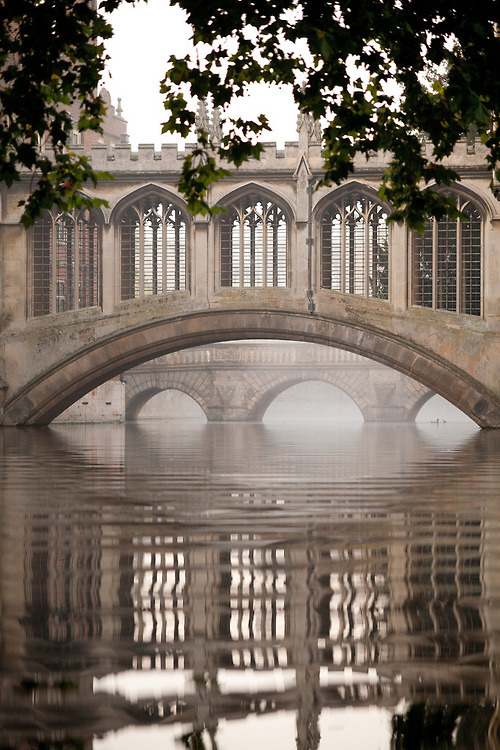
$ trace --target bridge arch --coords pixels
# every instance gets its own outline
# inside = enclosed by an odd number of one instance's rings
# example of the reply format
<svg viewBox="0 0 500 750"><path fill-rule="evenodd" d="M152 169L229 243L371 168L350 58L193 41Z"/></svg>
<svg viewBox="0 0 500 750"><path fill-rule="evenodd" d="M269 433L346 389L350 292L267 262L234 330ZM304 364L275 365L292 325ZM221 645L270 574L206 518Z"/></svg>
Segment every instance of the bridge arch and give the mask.
<svg viewBox="0 0 500 750"><path fill-rule="evenodd" d="M161 375L150 375L146 383L142 380L137 380L136 376L132 373L125 373L122 379L126 381L128 385L125 409L125 416L126 420L135 420L143 406L154 396L166 390L174 390L182 392L193 399L200 407L206 417L209 405L206 401L204 394L197 389L194 384L188 380L174 376L170 376L166 383Z"/></svg>
<svg viewBox="0 0 500 750"><path fill-rule="evenodd" d="M348 322L302 312L267 310L226 309L190 313L165 319L157 319L141 325L123 326L113 334L97 338L91 343L81 344L74 354L58 361L6 401L4 408L4 424L19 425L48 423L76 400L111 377L144 362L167 353L190 347L231 340L264 338L303 341L337 347L371 358L403 373L432 389L454 404L482 427L500 427L500 404L494 395L467 373L411 340L373 327L369 322ZM87 331L85 342L93 340Z"/></svg>
<svg viewBox="0 0 500 750"><path fill-rule="evenodd" d="M361 399L359 389L354 389L348 377L341 379L334 377L330 378L324 375L318 375L311 377L306 381L299 377L284 376L283 379L272 388L268 389L262 394L256 398L253 406L250 411L250 419L253 421L261 421L270 405L282 394L294 386L300 384L307 382L321 382L326 383L340 390L348 396L357 407L363 416L366 406L366 399Z"/></svg>
<svg viewBox="0 0 500 750"><path fill-rule="evenodd" d="M168 391L178 391L190 397L201 409L207 420L206 405L202 397L184 384L179 383L178 385L170 385L166 387L151 384L147 387L134 393L133 391L126 403L125 412L125 421L136 421L140 412L147 402L160 393Z"/></svg>

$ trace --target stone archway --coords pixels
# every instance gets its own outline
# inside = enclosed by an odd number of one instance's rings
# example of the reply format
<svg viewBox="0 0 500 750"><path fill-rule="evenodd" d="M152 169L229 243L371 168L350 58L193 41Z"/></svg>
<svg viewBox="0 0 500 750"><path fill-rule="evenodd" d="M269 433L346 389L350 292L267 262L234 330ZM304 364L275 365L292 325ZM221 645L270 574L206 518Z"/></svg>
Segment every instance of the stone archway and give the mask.
<svg viewBox="0 0 500 750"><path fill-rule="evenodd" d="M163 354L188 347L228 340L263 338L305 341L342 348L373 359L406 374L443 396L483 427L500 427L500 405L496 397L467 373L408 339L373 328L368 322L349 323L325 317L290 311L225 309L182 315L120 330L80 349L25 386L6 403L4 409L4 425L47 424L64 409L91 389L129 368Z"/></svg>

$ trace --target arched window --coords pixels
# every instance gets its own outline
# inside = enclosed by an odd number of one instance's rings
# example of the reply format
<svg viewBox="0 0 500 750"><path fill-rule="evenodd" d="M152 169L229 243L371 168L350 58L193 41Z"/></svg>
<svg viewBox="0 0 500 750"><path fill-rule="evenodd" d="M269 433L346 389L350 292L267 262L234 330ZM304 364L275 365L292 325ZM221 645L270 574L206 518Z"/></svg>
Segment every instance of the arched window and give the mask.
<svg viewBox="0 0 500 750"><path fill-rule="evenodd" d="M387 210L382 204L359 192L352 192L343 195L324 210L321 219L321 286L335 291L388 300L389 254L388 241Z"/></svg>
<svg viewBox="0 0 500 750"><path fill-rule="evenodd" d="M52 211L44 211L42 216L35 224L32 231L32 281L31 312L33 316L38 316L100 305L101 301L101 225L100 212L86 209L69 213L59 213L55 207Z"/></svg>
<svg viewBox="0 0 500 750"><path fill-rule="evenodd" d="M125 300L160 294L186 288L186 220L183 212L166 198L149 193L124 209L119 218L119 223L121 234L121 299Z"/></svg>
<svg viewBox="0 0 500 750"><path fill-rule="evenodd" d="M427 220L424 233L420 235L417 231L412 232L411 283L410 297L412 305L475 315L481 315L481 269L482 217L478 208L470 200L457 196L457 206L467 217L467 221L453 220L446 217L438 221L434 219Z"/></svg>
<svg viewBox="0 0 500 750"><path fill-rule="evenodd" d="M228 212L221 215L220 230L221 286L230 287L285 287L287 283L287 256L288 234L287 219L282 209L267 197L253 193L240 199L228 207Z"/></svg>

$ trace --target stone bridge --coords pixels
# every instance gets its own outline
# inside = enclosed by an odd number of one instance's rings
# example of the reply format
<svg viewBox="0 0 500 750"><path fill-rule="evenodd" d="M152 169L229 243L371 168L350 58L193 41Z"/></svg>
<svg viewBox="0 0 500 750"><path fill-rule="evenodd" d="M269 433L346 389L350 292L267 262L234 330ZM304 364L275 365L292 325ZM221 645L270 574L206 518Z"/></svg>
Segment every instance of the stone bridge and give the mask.
<svg viewBox="0 0 500 750"><path fill-rule="evenodd" d="M424 403L434 395L431 390L397 372L375 362L343 350L306 344L275 342L253 342L239 345L220 344L176 352L153 360L128 371L120 378L125 382L126 420L134 420L147 401L159 392L170 389L177 389L187 394L199 404L209 421L260 421L268 407L277 396L295 384L307 381L321 381L336 386L349 395L360 410L365 421L412 421Z"/></svg>
<svg viewBox="0 0 500 750"><path fill-rule="evenodd" d="M235 340L274 339L314 343L342 349L386 365L440 394L483 427L500 427L500 204L491 193L482 145L463 141L450 159L464 179L451 189L468 218L467 222L429 222L424 236L411 234L405 226L386 222L389 206L380 202L376 192L387 161L383 154L358 162L353 178L340 187L314 189L322 174L321 146L314 132L301 122L298 143L286 144L284 151L269 143L260 161L241 166L232 176L211 189L210 202L228 209L214 218L188 216L176 186L181 162L177 147L140 146L136 154L126 145L93 147L89 155L94 169L111 171L115 179L88 193L107 199L110 208L63 215L51 210L27 233L20 223L19 200L26 196L31 177L12 189L1 191L0 336L0 404L2 425L47 424L72 403L109 378L156 357L197 346Z"/></svg>

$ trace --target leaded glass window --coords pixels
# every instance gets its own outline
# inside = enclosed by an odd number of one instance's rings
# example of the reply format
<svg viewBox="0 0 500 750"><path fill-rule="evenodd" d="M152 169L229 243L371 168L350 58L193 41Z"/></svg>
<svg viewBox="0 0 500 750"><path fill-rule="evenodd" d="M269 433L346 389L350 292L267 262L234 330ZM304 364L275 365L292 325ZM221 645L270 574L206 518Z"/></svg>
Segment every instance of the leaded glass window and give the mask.
<svg viewBox="0 0 500 750"><path fill-rule="evenodd" d="M481 269L482 217L480 211L471 201L458 197L457 206L467 217L466 221L455 220L445 217L441 220L431 219L427 220L423 234L413 231L412 236L411 271L411 287L410 296L412 305L475 315L481 315Z"/></svg>
<svg viewBox="0 0 500 750"><path fill-rule="evenodd" d="M388 299L389 256L388 238L387 210L382 204L359 192L351 192L343 195L324 210L321 219L321 287L335 291L369 297Z"/></svg>
<svg viewBox="0 0 500 750"><path fill-rule="evenodd" d="M230 205L227 212L221 215L220 236L221 285L228 287L285 287L287 283L287 265L288 225L285 213L279 206L269 199L257 194L251 194Z"/></svg>
<svg viewBox="0 0 500 750"><path fill-rule="evenodd" d="M140 199L127 207L120 215L119 222L121 233L121 299L125 300L163 294L170 291L186 289L187 282L186 255L186 219L182 210L162 196L151 194Z"/></svg>
<svg viewBox="0 0 500 750"><path fill-rule="evenodd" d="M101 221L99 212L85 209L79 212L64 213L55 210L44 211L42 216L35 224L32 231L32 277L31 312L33 317L101 305Z"/></svg>

